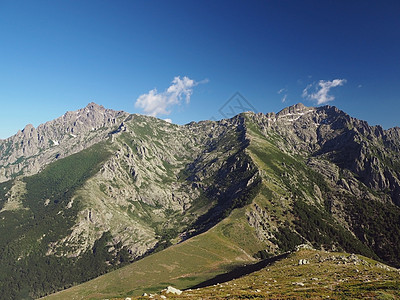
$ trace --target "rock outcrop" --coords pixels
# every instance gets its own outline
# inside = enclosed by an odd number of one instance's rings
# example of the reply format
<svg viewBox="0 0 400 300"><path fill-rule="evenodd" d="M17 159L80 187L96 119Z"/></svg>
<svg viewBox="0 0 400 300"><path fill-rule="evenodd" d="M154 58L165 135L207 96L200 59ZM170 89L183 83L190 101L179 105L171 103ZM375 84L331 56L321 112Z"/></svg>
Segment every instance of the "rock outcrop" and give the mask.
<svg viewBox="0 0 400 300"><path fill-rule="evenodd" d="M129 114L121 111L115 111L93 103L89 103L85 108L75 111L65 113L62 117L53 120L40 125L36 128L29 124L15 135L4 140L0 140L0 182L6 181L20 175L30 175L38 173L43 167L56 160L78 152L89 147L94 144L105 139L113 128L117 128L120 124Z"/></svg>
<svg viewBox="0 0 400 300"><path fill-rule="evenodd" d="M258 114L250 114L251 118L258 124L263 133L267 136L271 134L278 134L284 138L277 143L282 151L319 159L317 170L321 172L327 172L326 168L322 167L323 160L333 163L336 168L347 170L355 174L360 181L368 187L376 191L388 192L392 202L400 207L400 127L385 130L380 126L369 126L367 122L353 118L333 106L313 107L305 107L302 103L284 109L278 113ZM338 176L334 178L329 178L337 183Z"/></svg>

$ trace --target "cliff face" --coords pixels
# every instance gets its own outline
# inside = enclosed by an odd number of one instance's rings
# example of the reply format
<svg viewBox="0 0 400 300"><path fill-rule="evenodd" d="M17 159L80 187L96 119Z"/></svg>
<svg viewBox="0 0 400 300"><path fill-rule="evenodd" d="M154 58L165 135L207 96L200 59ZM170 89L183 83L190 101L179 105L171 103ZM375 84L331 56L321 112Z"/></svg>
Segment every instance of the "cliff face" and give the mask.
<svg viewBox="0 0 400 300"><path fill-rule="evenodd" d="M285 138L279 145L282 151L294 153L310 158L327 160L340 168L352 172L363 183L369 188L386 193L394 204L400 206L400 156L399 152L400 142L400 127L385 130L380 126L369 126L367 122L353 118L335 107L327 106L315 108L298 104L283 110L276 114L272 113L264 115L259 114L252 117L264 133L275 132Z"/></svg>
<svg viewBox="0 0 400 300"><path fill-rule="evenodd" d="M400 215L400 183L399 128L384 130L379 126L369 126L367 122L355 119L334 107L327 106L315 108L309 108L299 104L283 110L276 114L249 114L248 118L257 125L261 135L271 144L288 156L286 160L293 158L297 161L295 169L285 162L285 158L274 157L274 161L281 163L282 169L277 173L277 185L288 193L289 206L288 213L292 213L295 220L291 229L315 245L319 244L334 250L338 245L348 251L359 251L345 245L348 237L335 238L343 234L338 232L332 234L333 229L342 227L365 246L379 257L384 260L398 266L400 231L399 219ZM327 223L338 224L331 228L324 222L330 218L334 218ZM311 219L316 219L309 224L304 224ZM315 234L309 234L315 229ZM303 229L308 227L308 232Z"/></svg>

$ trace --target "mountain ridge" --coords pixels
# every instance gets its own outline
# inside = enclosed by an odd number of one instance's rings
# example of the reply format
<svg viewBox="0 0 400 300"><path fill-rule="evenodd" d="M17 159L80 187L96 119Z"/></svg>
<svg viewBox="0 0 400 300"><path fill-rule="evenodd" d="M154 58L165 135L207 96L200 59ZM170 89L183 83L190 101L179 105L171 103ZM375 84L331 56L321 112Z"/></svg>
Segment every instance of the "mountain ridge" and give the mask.
<svg viewBox="0 0 400 300"><path fill-rule="evenodd" d="M21 174L27 175L28 174L32 175L40 171L41 167L59 158L78 152L103 139L107 134L102 133L104 127L109 128L120 124L123 118L129 115L124 112L107 109L95 103L91 102L84 108L74 111L67 112L62 116L51 121L41 124L36 128L30 124L26 125L24 129L20 130L14 135L4 140L0 140L0 182L3 182ZM89 139L86 135L90 134Z"/></svg>
<svg viewBox="0 0 400 300"><path fill-rule="evenodd" d="M396 151L400 144L400 129L385 130L354 118L333 106L309 107L299 104L284 109L277 113L242 113L230 119L175 125L156 118L111 111L92 103L82 110L67 113L49 126L46 144L33 144L34 151L24 150L34 156L18 161L21 149L7 148L18 154L4 155L4 142L0 147L2 161L17 161L15 169L2 165L4 182L0 184L0 216L4 221L0 229L10 236L0 242L5 254L0 262L5 270L4 275L16 273L17 278L12 283L6 277L0 278L0 290L18 291L14 284L23 281L30 282L28 294L37 297L87 280L151 254L157 255L172 245L195 238L206 246L212 236L221 249L227 249L223 242L238 250L225 263L236 265L242 263L244 257L249 261L289 251L299 244L308 243L317 248L355 252L399 266L400 249L399 198L400 158ZM15 137L41 140L31 128ZM52 276L47 286L40 286L46 275L33 265L35 263ZM226 271L226 266L216 259L214 275ZM74 269L79 266L88 266L77 279ZM77 120L80 113L89 122L83 126ZM40 161L40 168L28 168L35 160ZM32 233L30 238L23 234L25 229ZM13 228L13 222L21 222L19 227ZM197 249L199 254L208 247ZM54 130L61 121L61 129ZM245 254L238 262L239 253ZM192 285L200 283L198 277Z"/></svg>

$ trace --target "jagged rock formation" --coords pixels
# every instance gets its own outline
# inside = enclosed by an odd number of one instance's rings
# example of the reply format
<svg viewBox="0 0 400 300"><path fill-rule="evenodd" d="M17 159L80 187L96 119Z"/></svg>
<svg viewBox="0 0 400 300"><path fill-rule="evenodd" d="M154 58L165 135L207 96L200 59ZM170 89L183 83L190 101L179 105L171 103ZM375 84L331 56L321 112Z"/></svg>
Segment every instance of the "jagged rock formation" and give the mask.
<svg viewBox="0 0 400 300"><path fill-rule="evenodd" d="M327 106L315 108L311 107L305 107L302 103L284 109L276 114L272 113L253 115L252 119L259 125L264 134L277 133L285 139L277 144L282 151L293 153L312 158L310 162L318 172L326 172L326 168L322 164L327 161L334 164L331 168L345 169L355 174L359 180L369 188L380 191L390 191L390 200L396 205L400 206L400 157L399 153L400 141L400 127L385 130L380 126L369 126L367 122L355 119L335 107ZM338 181L339 173L331 180ZM346 186L345 180L341 183Z"/></svg>
<svg viewBox="0 0 400 300"><path fill-rule="evenodd" d="M64 255L76 257L91 247L104 232L111 232L115 240L127 247L133 258L139 257L160 243L166 242L163 235L167 229L180 231L183 238L208 229L222 218L222 214L233 207L233 201L250 188L257 175L250 161L240 160L238 152L243 151L246 142L242 134L238 134L237 127L243 125L244 118L238 117L228 122L223 120L219 125L212 122L204 122L181 127L153 118L134 115L124 120L122 126L111 135L113 154L102 166L99 172L87 182L84 188L79 191L70 203L76 198L85 199L80 203L86 208L79 213L77 221L70 234L59 241L51 244L48 254L56 254L67 243L71 250L61 252ZM232 182L226 183L227 177L232 177ZM202 219L194 223L201 215ZM157 142L153 143L156 136Z"/></svg>
<svg viewBox="0 0 400 300"><path fill-rule="evenodd" d="M298 104L287 108L276 114L248 114L249 118L256 123L263 136L277 146L281 152L293 157L301 157L307 167L313 170L316 174L309 173L301 183L298 179L305 175L284 164L285 170L282 175L289 178L290 183L284 183L285 189L291 190L289 199L301 197L313 205L322 205L337 222L375 252L380 257L398 266L396 257L400 254L396 245L399 240L400 231L399 216L400 158L398 153L400 128L393 128L385 131L379 126L369 126L367 122L355 119L334 107L328 106L313 108ZM300 195L288 185L300 187L306 185L310 179L314 179L313 187L310 187L308 192L303 190ZM294 218L300 212L294 211Z"/></svg>
<svg viewBox="0 0 400 300"><path fill-rule="evenodd" d="M77 111L68 112L61 117L40 125L36 128L29 124L15 135L4 140L0 140L0 182L6 181L19 175L32 175L37 173L46 165L56 160L80 151L87 148L100 141L105 139L111 130L117 127L129 115L124 112L107 109L94 103L89 103L86 107Z"/></svg>
<svg viewBox="0 0 400 300"><path fill-rule="evenodd" d="M243 113L229 120L194 122L180 127L155 118L118 112L90 103L87 107L34 128L30 125L9 139L0 142L0 216L6 223L0 229L10 234L2 243L4 274L10 274L25 264L29 271L19 277L40 278L33 266L48 261L47 265L60 265L64 270L57 287L37 288L32 295L37 296L87 279L208 230L228 216L237 208L243 208L238 220L239 227L257 238L257 247L246 255L258 257L286 252L299 244L308 243L317 248L348 250L381 259L393 265L400 265L400 155L400 128L384 130L353 118L334 107L306 107L300 103L276 113L261 114ZM81 270L82 277L75 279L73 268L91 266Z"/></svg>

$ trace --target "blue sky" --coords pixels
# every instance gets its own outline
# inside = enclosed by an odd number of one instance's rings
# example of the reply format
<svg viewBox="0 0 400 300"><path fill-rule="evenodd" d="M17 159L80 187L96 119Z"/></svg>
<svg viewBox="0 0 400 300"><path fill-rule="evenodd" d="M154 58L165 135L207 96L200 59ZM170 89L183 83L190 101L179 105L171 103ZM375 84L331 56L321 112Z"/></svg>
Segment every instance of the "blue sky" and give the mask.
<svg viewBox="0 0 400 300"><path fill-rule="evenodd" d="M386 128L399 125L400 97L400 1L372 1L364 0L342 1L155 1L42 1L0 0L0 139L10 136L30 122L35 126L60 116L66 112L85 107L91 100L108 108L136 113L146 113L181 124L211 118L222 119L220 108L238 91L258 112L276 112L287 106L300 102L308 106L334 105L355 117L366 120L372 125L381 124Z"/></svg>

